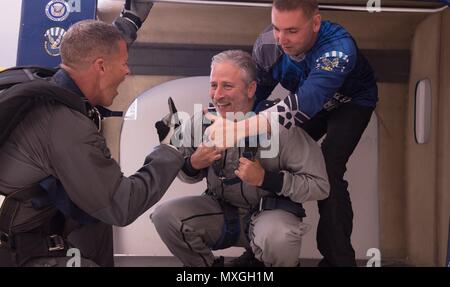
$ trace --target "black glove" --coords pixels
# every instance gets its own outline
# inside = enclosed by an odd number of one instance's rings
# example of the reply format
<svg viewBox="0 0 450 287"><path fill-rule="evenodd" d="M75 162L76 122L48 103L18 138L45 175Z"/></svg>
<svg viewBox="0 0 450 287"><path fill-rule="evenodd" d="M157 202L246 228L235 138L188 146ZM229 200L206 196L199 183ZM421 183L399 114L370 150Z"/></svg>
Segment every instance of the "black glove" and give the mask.
<svg viewBox="0 0 450 287"><path fill-rule="evenodd" d="M168 102L169 110L170 112L164 118L159 121L155 123L155 128L157 129L159 140L161 144L171 144L171 139L174 134L175 130L179 127L181 123L179 119L177 114L177 110L172 99L169 96Z"/></svg>
<svg viewBox="0 0 450 287"><path fill-rule="evenodd" d="M153 0L126 0L122 11L119 17L114 20L113 25L120 30L126 39L128 44L130 45L136 40L137 36L137 32L142 25L146 19L150 11L153 6Z"/></svg>

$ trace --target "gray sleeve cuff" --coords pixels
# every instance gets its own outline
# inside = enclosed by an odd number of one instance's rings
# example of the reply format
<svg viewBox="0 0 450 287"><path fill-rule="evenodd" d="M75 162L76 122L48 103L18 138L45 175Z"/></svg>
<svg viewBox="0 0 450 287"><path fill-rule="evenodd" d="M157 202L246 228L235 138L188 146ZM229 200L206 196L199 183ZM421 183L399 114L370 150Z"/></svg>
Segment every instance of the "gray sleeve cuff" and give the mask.
<svg viewBox="0 0 450 287"><path fill-rule="evenodd" d="M188 176L192 177L197 176L200 172L201 171L196 169L192 166L191 161L191 156L187 157L186 156L184 164L182 168L182 171Z"/></svg>

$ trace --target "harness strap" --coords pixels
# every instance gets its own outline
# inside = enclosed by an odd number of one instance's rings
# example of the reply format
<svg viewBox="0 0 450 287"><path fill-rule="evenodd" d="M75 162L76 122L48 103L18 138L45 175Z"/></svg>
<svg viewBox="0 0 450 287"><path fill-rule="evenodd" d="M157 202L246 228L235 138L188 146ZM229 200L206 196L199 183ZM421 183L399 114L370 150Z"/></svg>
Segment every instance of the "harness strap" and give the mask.
<svg viewBox="0 0 450 287"><path fill-rule="evenodd" d="M37 185L36 185L29 188L16 191L6 196L2 204L0 211L0 231L7 234L9 237L13 231L14 221L16 215L18 210L21 203L22 202L31 198L37 197L43 193L42 189Z"/></svg>
<svg viewBox="0 0 450 287"><path fill-rule="evenodd" d="M267 196L262 198L261 199L259 209L260 211L267 210L280 209L291 213L300 218L306 217L306 214L302 204L289 200L291 199L280 197L275 197Z"/></svg>
<svg viewBox="0 0 450 287"><path fill-rule="evenodd" d="M17 266L21 266L26 263L29 259L39 257L65 257L69 246L66 240L60 234L55 234L47 235L43 228L41 228L32 233L21 233L14 235L11 244L14 244L14 248L10 248L12 254Z"/></svg>
<svg viewBox="0 0 450 287"><path fill-rule="evenodd" d="M233 185L241 182L241 179L238 177L235 177L231 178L219 178L225 186L226 185Z"/></svg>
<svg viewBox="0 0 450 287"><path fill-rule="evenodd" d="M26 263L29 259L39 257L65 257L68 248L70 248L70 244L66 240L61 234L64 226L64 218L60 212L46 224L27 232L22 232L14 234L7 234L1 231L0 232L0 250L0 266L21 266Z"/></svg>
<svg viewBox="0 0 450 287"><path fill-rule="evenodd" d="M32 198L42 196L43 192L39 184L29 188L20 190L8 195L5 199L0 210L0 266L21 266L30 259L36 257L57 257L66 256L66 251L69 246L62 236L65 219L63 215L52 208L43 208L41 213L31 220L25 220L19 216L22 204Z"/></svg>
<svg viewBox="0 0 450 287"><path fill-rule="evenodd" d="M222 228L222 233L219 239L216 243L212 248L214 250L222 249L230 247L235 245L239 238L240 232L240 219L239 215L238 208L231 205L219 199L219 203L223 211L224 219L224 224Z"/></svg>

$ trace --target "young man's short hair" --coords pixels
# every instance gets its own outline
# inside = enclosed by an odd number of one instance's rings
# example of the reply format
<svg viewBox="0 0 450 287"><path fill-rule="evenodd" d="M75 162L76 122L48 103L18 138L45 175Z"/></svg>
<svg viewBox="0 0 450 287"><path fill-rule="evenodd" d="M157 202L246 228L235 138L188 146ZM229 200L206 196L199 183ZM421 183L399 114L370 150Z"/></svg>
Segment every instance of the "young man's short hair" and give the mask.
<svg viewBox="0 0 450 287"><path fill-rule="evenodd" d="M273 0L273 7L280 11L290 11L299 9L303 11L308 18L310 18L315 14L318 9L318 1L316 0Z"/></svg>

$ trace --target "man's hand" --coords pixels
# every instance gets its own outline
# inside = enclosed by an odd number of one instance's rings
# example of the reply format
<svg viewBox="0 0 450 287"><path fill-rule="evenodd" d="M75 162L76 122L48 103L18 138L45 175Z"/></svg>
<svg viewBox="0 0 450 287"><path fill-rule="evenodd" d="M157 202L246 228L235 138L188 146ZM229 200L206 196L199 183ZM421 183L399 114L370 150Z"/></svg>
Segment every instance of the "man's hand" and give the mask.
<svg viewBox="0 0 450 287"><path fill-rule="evenodd" d="M264 180L265 172L259 161L252 161L246 158L242 157L239 160L239 166L237 170L235 170L235 174L244 182L250 185L259 187L262 186Z"/></svg>
<svg viewBox="0 0 450 287"><path fill-rule="evenodd" d="M153 5L153 1L149 0L126 0L125 3L124 7L120 16L126 18L130 21L136 26L136 30L138 30L142 25L145 21Z"/></svg>
<svg viewBox="0 0 450 287"><path fill-rule="evenodd" d="M246 119L235 122L211 113L206 113L204 117L213 122L205 131L209 142L213 143L215 146L228 148L236 146L236 143L250 136L254 136L271 132L269 121L265 115L259 114Z"/></svg>
<svg viewBox="0 0 450 287"><path fill-rule="evenodd" d="M113 25L120 30L126 39L128 44L130 45L136 40L137 36L137 32L140 28L146 19L150 11L153 6L153 0L126 0L122 11L119 17L114 20Z"/></svg>
<svg viewBox="0 0 450 287"><path fill-rule="evenodd" d="M234 147L239 139L245 138L245 125L244 120L238 122L234 122L220 116L215 115L211 113L206 113L205 117L213 123L204 131L208 138L208 142L213 144L215 146L225 148ZM244 130L241 129L244 128Z"/></svg>
<svg viewBox="0 0 450 287"><path fill-rule="evenodd" d="M190 159L191 164L194 169L199 170L209 167L213 162L220 159L222 155L223 149L218 148L214 147L210 147L203 144L200 144L198 148L196 150L192 155Z"/></svg>

